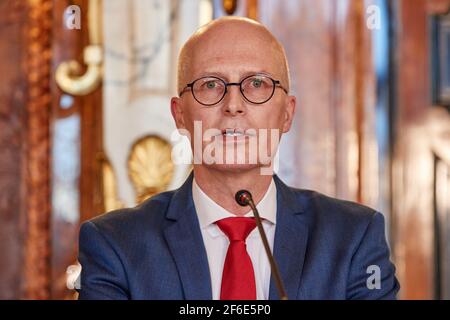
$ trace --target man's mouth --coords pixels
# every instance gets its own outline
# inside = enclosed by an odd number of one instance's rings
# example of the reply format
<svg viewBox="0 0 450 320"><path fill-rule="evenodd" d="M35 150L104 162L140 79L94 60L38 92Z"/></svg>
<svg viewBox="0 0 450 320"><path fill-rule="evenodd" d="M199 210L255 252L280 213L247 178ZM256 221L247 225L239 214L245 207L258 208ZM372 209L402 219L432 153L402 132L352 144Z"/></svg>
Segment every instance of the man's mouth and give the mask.
<svg viewBox="0 0 450 320"><path fill-rule="evenodd" d="M244 131L240 129L227 128L222 130L222 135L226 136L227 137L237 137L242 136L244 135Z"/></svg>
<svg viewBox="0 0 450 320"><path fill-rule="evenodd" d="M249 136L253 136L253 134L249 134L245 129L237 128L226 128L222 130L221 134L226 137L234 137Z"/></svg>

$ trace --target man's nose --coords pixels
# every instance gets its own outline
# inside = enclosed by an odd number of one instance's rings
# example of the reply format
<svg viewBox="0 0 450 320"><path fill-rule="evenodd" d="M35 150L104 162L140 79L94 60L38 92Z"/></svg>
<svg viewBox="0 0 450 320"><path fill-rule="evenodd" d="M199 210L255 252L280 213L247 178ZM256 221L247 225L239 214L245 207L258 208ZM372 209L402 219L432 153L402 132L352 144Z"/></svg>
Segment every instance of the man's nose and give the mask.
<svg viewBox="0 0 450 320"><path fill-rule="evenodd" d="M239 85L229 85L227 89L227 93L225 97L224 105L223 109L225 114L231 116L241 115L245 114L246 110L246 105L243 97L240 91L240 89Z"/></svg>

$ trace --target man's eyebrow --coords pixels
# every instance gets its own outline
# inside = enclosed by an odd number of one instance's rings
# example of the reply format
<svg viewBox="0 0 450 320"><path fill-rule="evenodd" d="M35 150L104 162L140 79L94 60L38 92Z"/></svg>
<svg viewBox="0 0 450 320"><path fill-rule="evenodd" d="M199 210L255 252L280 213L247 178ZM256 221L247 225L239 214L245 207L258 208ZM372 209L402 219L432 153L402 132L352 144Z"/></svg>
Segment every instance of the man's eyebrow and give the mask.
<svg viewBox="0 0 450 320"><path fill-rule="evenodd" d="M218 77L227 81L229 81L229 77L225 74L223 72L217 71L206 71L199 74L200 75L196 77L196 79L209 76L214 76ZM240 75L239 79L242 79L248 76L253 75L264 75L268 76L273 77L272 73L268 72L264 70L259 70L261 71L248 71L241 74Z"/></svg>

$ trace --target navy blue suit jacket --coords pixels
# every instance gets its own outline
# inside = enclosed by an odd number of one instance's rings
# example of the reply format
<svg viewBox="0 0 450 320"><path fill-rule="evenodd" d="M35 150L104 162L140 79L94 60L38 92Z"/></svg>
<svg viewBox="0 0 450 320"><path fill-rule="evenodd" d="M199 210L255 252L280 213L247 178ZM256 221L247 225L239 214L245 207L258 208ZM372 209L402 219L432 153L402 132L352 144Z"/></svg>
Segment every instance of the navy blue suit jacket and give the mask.
<svg viewBox="0 0 450 320"><path fill-rule="evenodd" d="M192 196L192 174L178 190L166 192L157 195L135 208L118 210L98 217L82 224L79 241L79 260L82 265L80 299L212 299L209 265ZM278 177L274 176L277 189L277 218L273 253L278 265L289 299L394 299L400 287L395 277L395 269L389 258L390 254L385 238L383 214L361 205L328 197L316 192L291 188L285 185ZM373 264L379 268L379 288L369 288L367 282L374 284ZM278 299L276 286L272 279L270 289L270 299Z"/></svg>

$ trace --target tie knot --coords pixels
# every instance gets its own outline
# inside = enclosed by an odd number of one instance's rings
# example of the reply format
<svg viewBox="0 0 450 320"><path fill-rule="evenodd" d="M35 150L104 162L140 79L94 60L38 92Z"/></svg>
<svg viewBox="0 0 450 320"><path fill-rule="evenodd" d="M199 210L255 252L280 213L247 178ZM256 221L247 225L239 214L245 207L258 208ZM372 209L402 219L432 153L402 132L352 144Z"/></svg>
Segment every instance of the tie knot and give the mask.
<svg viewBox="0 0 450 320"><path fill-rule="evenodd" d="M254 218L242 217L232 217L228 218L222 219L216 222L219 228L226 234L230 241L245 241L250 232L256 227L256 223Z"/></svg>

